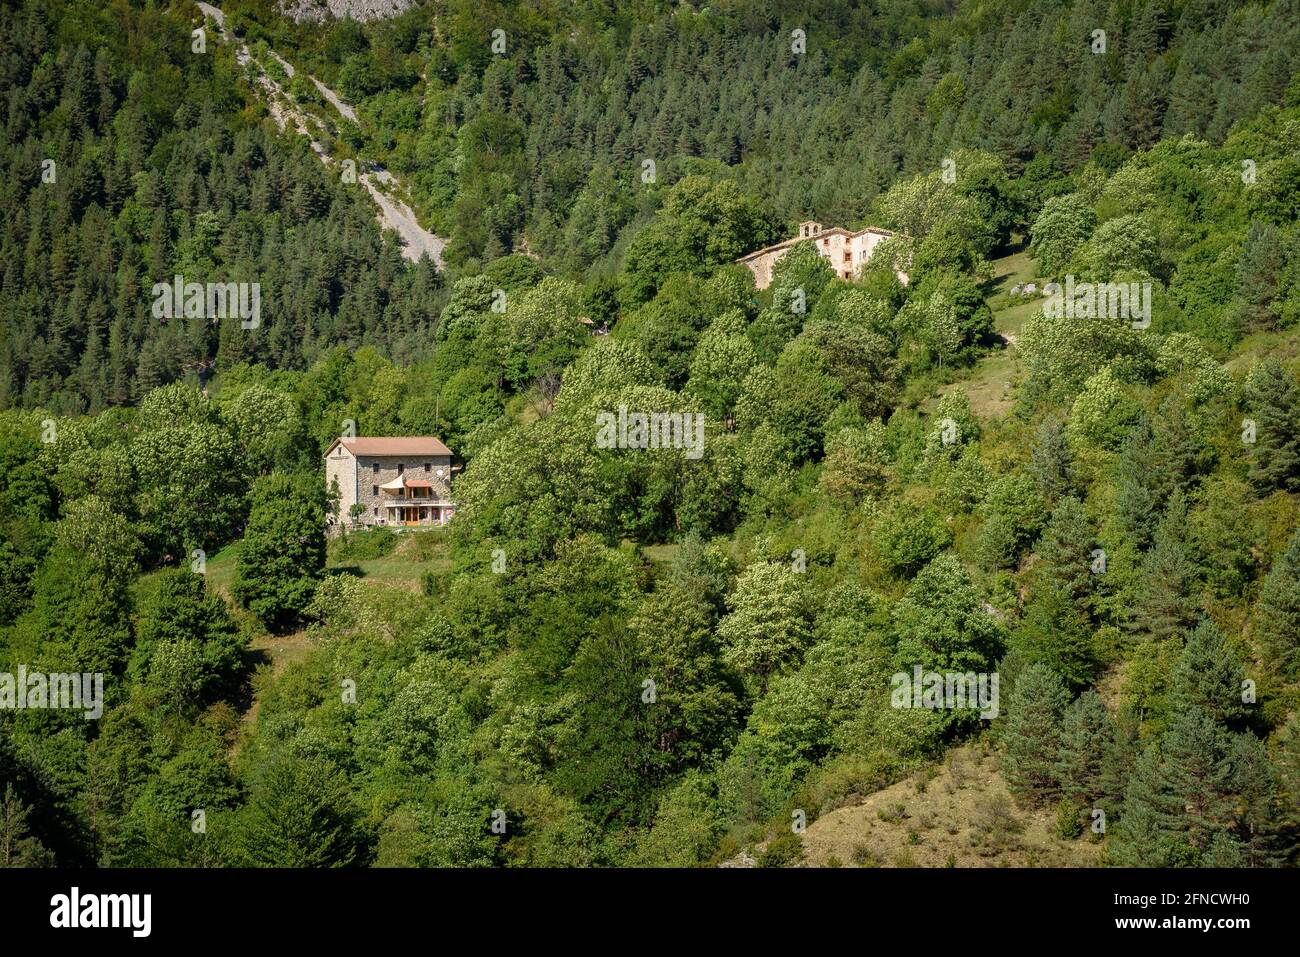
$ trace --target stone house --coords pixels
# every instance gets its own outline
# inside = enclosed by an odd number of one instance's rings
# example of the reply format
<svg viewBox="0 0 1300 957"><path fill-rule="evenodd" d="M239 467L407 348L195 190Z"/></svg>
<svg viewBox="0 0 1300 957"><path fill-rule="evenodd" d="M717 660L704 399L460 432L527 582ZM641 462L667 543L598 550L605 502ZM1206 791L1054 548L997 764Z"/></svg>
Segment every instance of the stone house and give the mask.
<svg viewBox="0 0 1300 957"><path fill-rule="evenodd" d="M339 501L337 516L330 522L395 526L445 525L454 514L456 506L451 497L452 452L435 437L341 437L333 442L324 455L326 488L331 491L337 482ZM354 517L353 506L359 506Z"/></svg>
<svg viewBox="0 0 1300 957"><path fill-rule="evenodd" d="M796 244L805 241L812 241L819 254L829 262L838 277L848 280L853 279L859 269L869 259L880 242L894 235L891 231L870 227L855 232L839 227L825 228L814 220L799 224L799 236L748 254L735 261L745 265L754 273L757 289L765 289L771 284L773 266ZM907 273L898 271L899 281L906 285L908 280Z"/></svg>

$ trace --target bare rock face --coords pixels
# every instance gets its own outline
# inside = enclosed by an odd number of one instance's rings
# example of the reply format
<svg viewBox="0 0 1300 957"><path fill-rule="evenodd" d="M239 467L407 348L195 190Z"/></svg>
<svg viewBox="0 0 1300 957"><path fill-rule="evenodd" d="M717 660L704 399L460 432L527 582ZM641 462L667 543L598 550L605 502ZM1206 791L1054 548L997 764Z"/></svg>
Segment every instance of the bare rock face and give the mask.
<svg viewBox="0 0 1300 957"><path fill-rule="evenodd" d="M297 22L314 22L347 17L359 21L367 21L393 17L405 12L413 5L414 0L282 0L283 14Z"/></svg>

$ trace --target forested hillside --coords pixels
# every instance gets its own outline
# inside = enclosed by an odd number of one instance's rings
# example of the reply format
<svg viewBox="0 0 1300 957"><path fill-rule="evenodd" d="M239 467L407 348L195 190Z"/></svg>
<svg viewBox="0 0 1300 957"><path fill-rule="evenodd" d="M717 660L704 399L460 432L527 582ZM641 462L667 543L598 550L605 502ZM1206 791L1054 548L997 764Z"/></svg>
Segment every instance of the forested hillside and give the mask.
<svg viewBox="0 0 1300 957"><path fill-rule="evenodd" d="M291 95L326 116L307 70L355 104L357 123L331 113L330 165L275 126L256 79L214 35L195 53L196 6L35 0L0 10L0 87L6 107L0 209L0 671L104 673L104 714L0 708L0 849L4 864L342 866L784 865L804 860L803 826L865 800L888 839L837 816L853 847L817 836L810 863L956 863L940 827L984 862L1243 867L1295 865L1300 808L1300 8L1289 2L722 4L429 2L390 20L296 24L249 0L223 4L231 31L298 66ZM327 541L322 451L350 427L361 435L439 435L458 455L457 516L447 530L355 532ZM735 257L789 236L801 220L898 231L850 281L839 278L810 242L793 248L763 291ZM347 159L392 169L428 227L450 238L447 272L404 260L359 185L339 175ZM179 274L199 282L259 282L262 322L155 316L152 287ZM702 450L603 447L597 423L619 412L702 414ZM916 672L998 676L996 710L899 706L895 677ZM1150 312L1063 311L1039 295L1047 283L1133 283ZM960 798L909 809L894 798L931 783L980 792L967 821Z"/></svg>

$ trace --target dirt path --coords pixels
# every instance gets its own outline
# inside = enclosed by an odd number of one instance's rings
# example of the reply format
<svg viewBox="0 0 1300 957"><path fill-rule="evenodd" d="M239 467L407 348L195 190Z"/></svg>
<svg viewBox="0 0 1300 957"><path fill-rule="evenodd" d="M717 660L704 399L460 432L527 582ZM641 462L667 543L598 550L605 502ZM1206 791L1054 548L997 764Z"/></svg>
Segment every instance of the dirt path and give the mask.
<svg viewBox="0 0 1300 957"><path fill-rule="evenodd" d="M378 209L378 218L383 226L396 232L401 240L403 257L413 262L427 255L440 270L444 267L443 253L448 241L422 228L413 210L400 197L403 190L399 181L387 170L377 168L357 174L357 181L367 190ZM309 138L313 150L328 167L338 165L313 132L328 135L321 120L304 112L295 105L282 86L268 74L252 55L246 43L239 42L235 52L237 63L242 66L252 63L257 71L257 82L262 89L271 116L281 131L291 127L298 133ZM357 122L355 109L319 80L307 75L322 96L348 121ZM216 24L222 42L236 42L225 29L225 12L207 2L197 2L200 11ZM295 67L272 50L271 54L290 79L296 75Z"/></svg>

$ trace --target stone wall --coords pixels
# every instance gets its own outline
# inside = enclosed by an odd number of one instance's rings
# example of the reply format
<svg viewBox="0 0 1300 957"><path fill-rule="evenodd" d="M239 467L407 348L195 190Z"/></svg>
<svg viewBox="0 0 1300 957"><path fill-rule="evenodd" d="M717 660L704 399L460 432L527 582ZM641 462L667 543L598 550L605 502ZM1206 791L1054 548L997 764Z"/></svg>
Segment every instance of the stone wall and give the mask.
<svg viewBox="0 0 1300 957"><path fill-rule="evenodd" d="M392 521L391 510L385 509L381 503L391 500L391 494L380 489L377 494L375 489L397 478L399 465L405 466L402 474L408 479L423 480L431 482L430 502L446 503L451 501L451 457L430 455L418 457L404 456L360 456L357 461L356 478L357 500L367 508L359 520L366 524L374 524L381 519ZM442 478L438 476L438 469L442 470Z"/></svg>
<svg viewBox="0 0 1300 957"><path fill-rule="evenodd" d="M347 524L350 520L350 507L356 500L356 487L354 466L355 460L353 455L343 444L338 444L326 459L325 470L326 490L329 494L333 482L337 481L340 493L340 499L337 517L338 522Z"/></svg>

